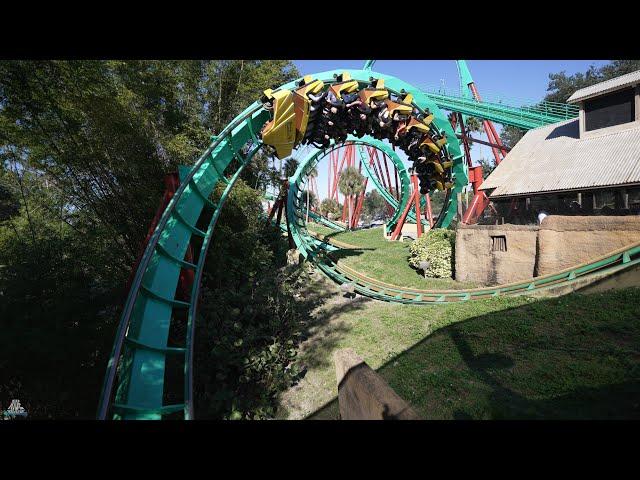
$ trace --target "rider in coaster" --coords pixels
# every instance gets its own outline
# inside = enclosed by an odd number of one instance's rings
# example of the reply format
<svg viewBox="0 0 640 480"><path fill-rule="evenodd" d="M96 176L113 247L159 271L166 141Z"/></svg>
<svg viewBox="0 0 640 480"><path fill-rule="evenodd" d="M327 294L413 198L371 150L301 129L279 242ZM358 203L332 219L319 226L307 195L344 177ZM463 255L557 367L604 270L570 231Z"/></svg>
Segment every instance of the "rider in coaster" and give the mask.
<svg viewBox="0 0 640 480"><path fill-rule="evenodd" d="M351 132L355 132L356 137L360 138L369 132L370 128L369 115L372 110L360 99L358 91L354 93L344 95L345 105L347 111L349 127L348 130Z"/></svg>

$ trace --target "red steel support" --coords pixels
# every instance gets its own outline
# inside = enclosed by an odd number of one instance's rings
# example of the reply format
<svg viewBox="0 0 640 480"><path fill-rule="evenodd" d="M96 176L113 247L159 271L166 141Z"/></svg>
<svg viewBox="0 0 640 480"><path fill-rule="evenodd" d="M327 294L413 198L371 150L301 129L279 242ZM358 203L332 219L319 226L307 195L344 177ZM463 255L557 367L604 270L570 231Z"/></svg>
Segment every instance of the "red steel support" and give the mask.
<svg viewBox="0 0 640 480"><path fill-rule="evenodd" d="M412 174L411 179L413 187L414 196L415 202L415 212L416 220L417 236L419 239L422 235L422 222L420 208L420 198L418 182L417 175Z"/></svg>
<svg viewBox="0 0 640 480"><path fill-rule="evenodd" d="M434 224L430 198L430 194L428 192L426 196L426 205L425 218L428 220L429 224L429 228L432 229Z"/></svg>
<svg viewBox="0 0 640 480"><path fill-rule="evenodd" d="M483 124L485 128L485 132L490 142L496 144L501 148L503 146L500 138L492 122L488 120L483 120ZM492 146L492 149L496 163L496 165L500 163L504 157L501 150L497 148ZM480 102L482 101L478 91L474 83L471 83L468 85L475 99Z"/></svg>
<svg viewBox="0 0 640 480"><path fill-rule="evenodd" d="M399 176L397 168L395 164L394 165L395 187L395 196L396 200L399 200L400 199L399 188Z"/></svg>
<svg viewBox="0 0 640 480"><path fill-rule="evenodd" d="M397 240L400 235L408 214L415 200L416 194L415 189L411 194L409 200L406 205L400 218L399 219L397 224L391 236L391 240Z"/></svg>

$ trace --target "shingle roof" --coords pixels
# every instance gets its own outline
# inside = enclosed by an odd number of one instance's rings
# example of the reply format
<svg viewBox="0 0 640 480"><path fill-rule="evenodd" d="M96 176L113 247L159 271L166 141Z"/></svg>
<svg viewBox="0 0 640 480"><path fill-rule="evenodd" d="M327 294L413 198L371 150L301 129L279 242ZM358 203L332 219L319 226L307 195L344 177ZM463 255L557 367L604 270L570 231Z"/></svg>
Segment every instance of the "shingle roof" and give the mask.
<svg viewBox="0 0 640 480"><path fill-rule="evenodd" d="M619 77L604 81L576 91L567 101L567 103L576 103L589 98L614 91L640 83L640 70L620 76Z"/></svg>
<svg viewBox="0 0 640 480"><path fill-rule="evenodd" d="M578 119L572 119L531 130L519 141L481 186L481 190L496 189L491 193L491 197L517 195L533 193L640 183L640 126L636 123L625 129L580 139Z"/></svg>

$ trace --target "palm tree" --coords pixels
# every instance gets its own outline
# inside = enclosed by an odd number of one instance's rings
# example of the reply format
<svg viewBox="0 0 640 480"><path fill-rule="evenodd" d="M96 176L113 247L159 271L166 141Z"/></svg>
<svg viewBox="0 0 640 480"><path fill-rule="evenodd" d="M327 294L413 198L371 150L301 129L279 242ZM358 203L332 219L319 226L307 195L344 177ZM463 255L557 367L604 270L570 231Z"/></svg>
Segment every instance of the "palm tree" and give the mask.
<svg viewBox="0 0 640 480"><path fill-rule="evenodd" d="M349 218L348 227L350 230L353 221L352 216L353 214L352 209L351 196L360 193L364 188L364 176L354 167L350 166L343 170L340 176L338 187L340 192L344 195L349 207Z"/></svg>
<svg viewBox="0 0 640 480"><path fill-rule="evenodd" d="M290 157L286 159L284 169L284 174L287 179L295 174L296 171L299 165L299 161L292 157Z"/></svg>
<svg viewBox="0 0 640 480"><path fill-rule="evenodd" d="M466 120L465 125L465 127L468 132L475 132L482 133L484 132L483 123L476 117L469 116Z"/></svg>

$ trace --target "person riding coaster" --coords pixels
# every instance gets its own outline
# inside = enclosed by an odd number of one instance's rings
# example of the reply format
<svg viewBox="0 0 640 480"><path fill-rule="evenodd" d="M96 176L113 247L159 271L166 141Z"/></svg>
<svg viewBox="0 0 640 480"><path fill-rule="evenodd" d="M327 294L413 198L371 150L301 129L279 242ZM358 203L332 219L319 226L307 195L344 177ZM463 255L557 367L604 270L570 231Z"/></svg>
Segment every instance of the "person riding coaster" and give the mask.
<svg viewBox="0 0 640 480"><path fill-rule="evenodd" d="M318 95L322 98L324 83L319 80L313 80L311 76L307 74L298 84L299 88L294 91L294 100L296 119L296 144L303 141L310 135L306 132L312 132L315 120L320 110L318 103Z"/></svg>
<svg viewBox="0 0 640 480"><path fill-rule="evenodd" d="M328 147L332 138L339 142L345 141L349 133L346 116L344 111L345 103L343 96L351 94L358 91L358 81L352 80L348 72L343 72L342 74L333 76L338 82L330 86L323 96L310 97L313 100L319 100L321 107L321 116L314 128L314 132L310 133L307 137L313 145L319 148L324 148Z"/></svg>
<svg viewBox="0 0 640 480"><path fill-rule="evenodd" d="M385 89L383 80L370 78L370 85L360 90L358 82L351 79L348 73L333 76L339 81L326 88L323 82L306 76L298 82L296 91L283 90L276 92L265 90L262 100L264 108L272 112L272 120L266 123L260 133L264 143L272 147L278 157L288 156L295 145L310 143L319 148L327 148L333 139L336 143L344 143L351 132L360 138L368 133L380 140L389 140L394 148L399 145L413 163L420 178L421 194L436 189L440 190L450 188L452 162L444 159L442 147L447 143L446 137L431 130L430 126L435 116L428 111L422 112L412 104L413 98L410 93L391 94Z"/></svg>

